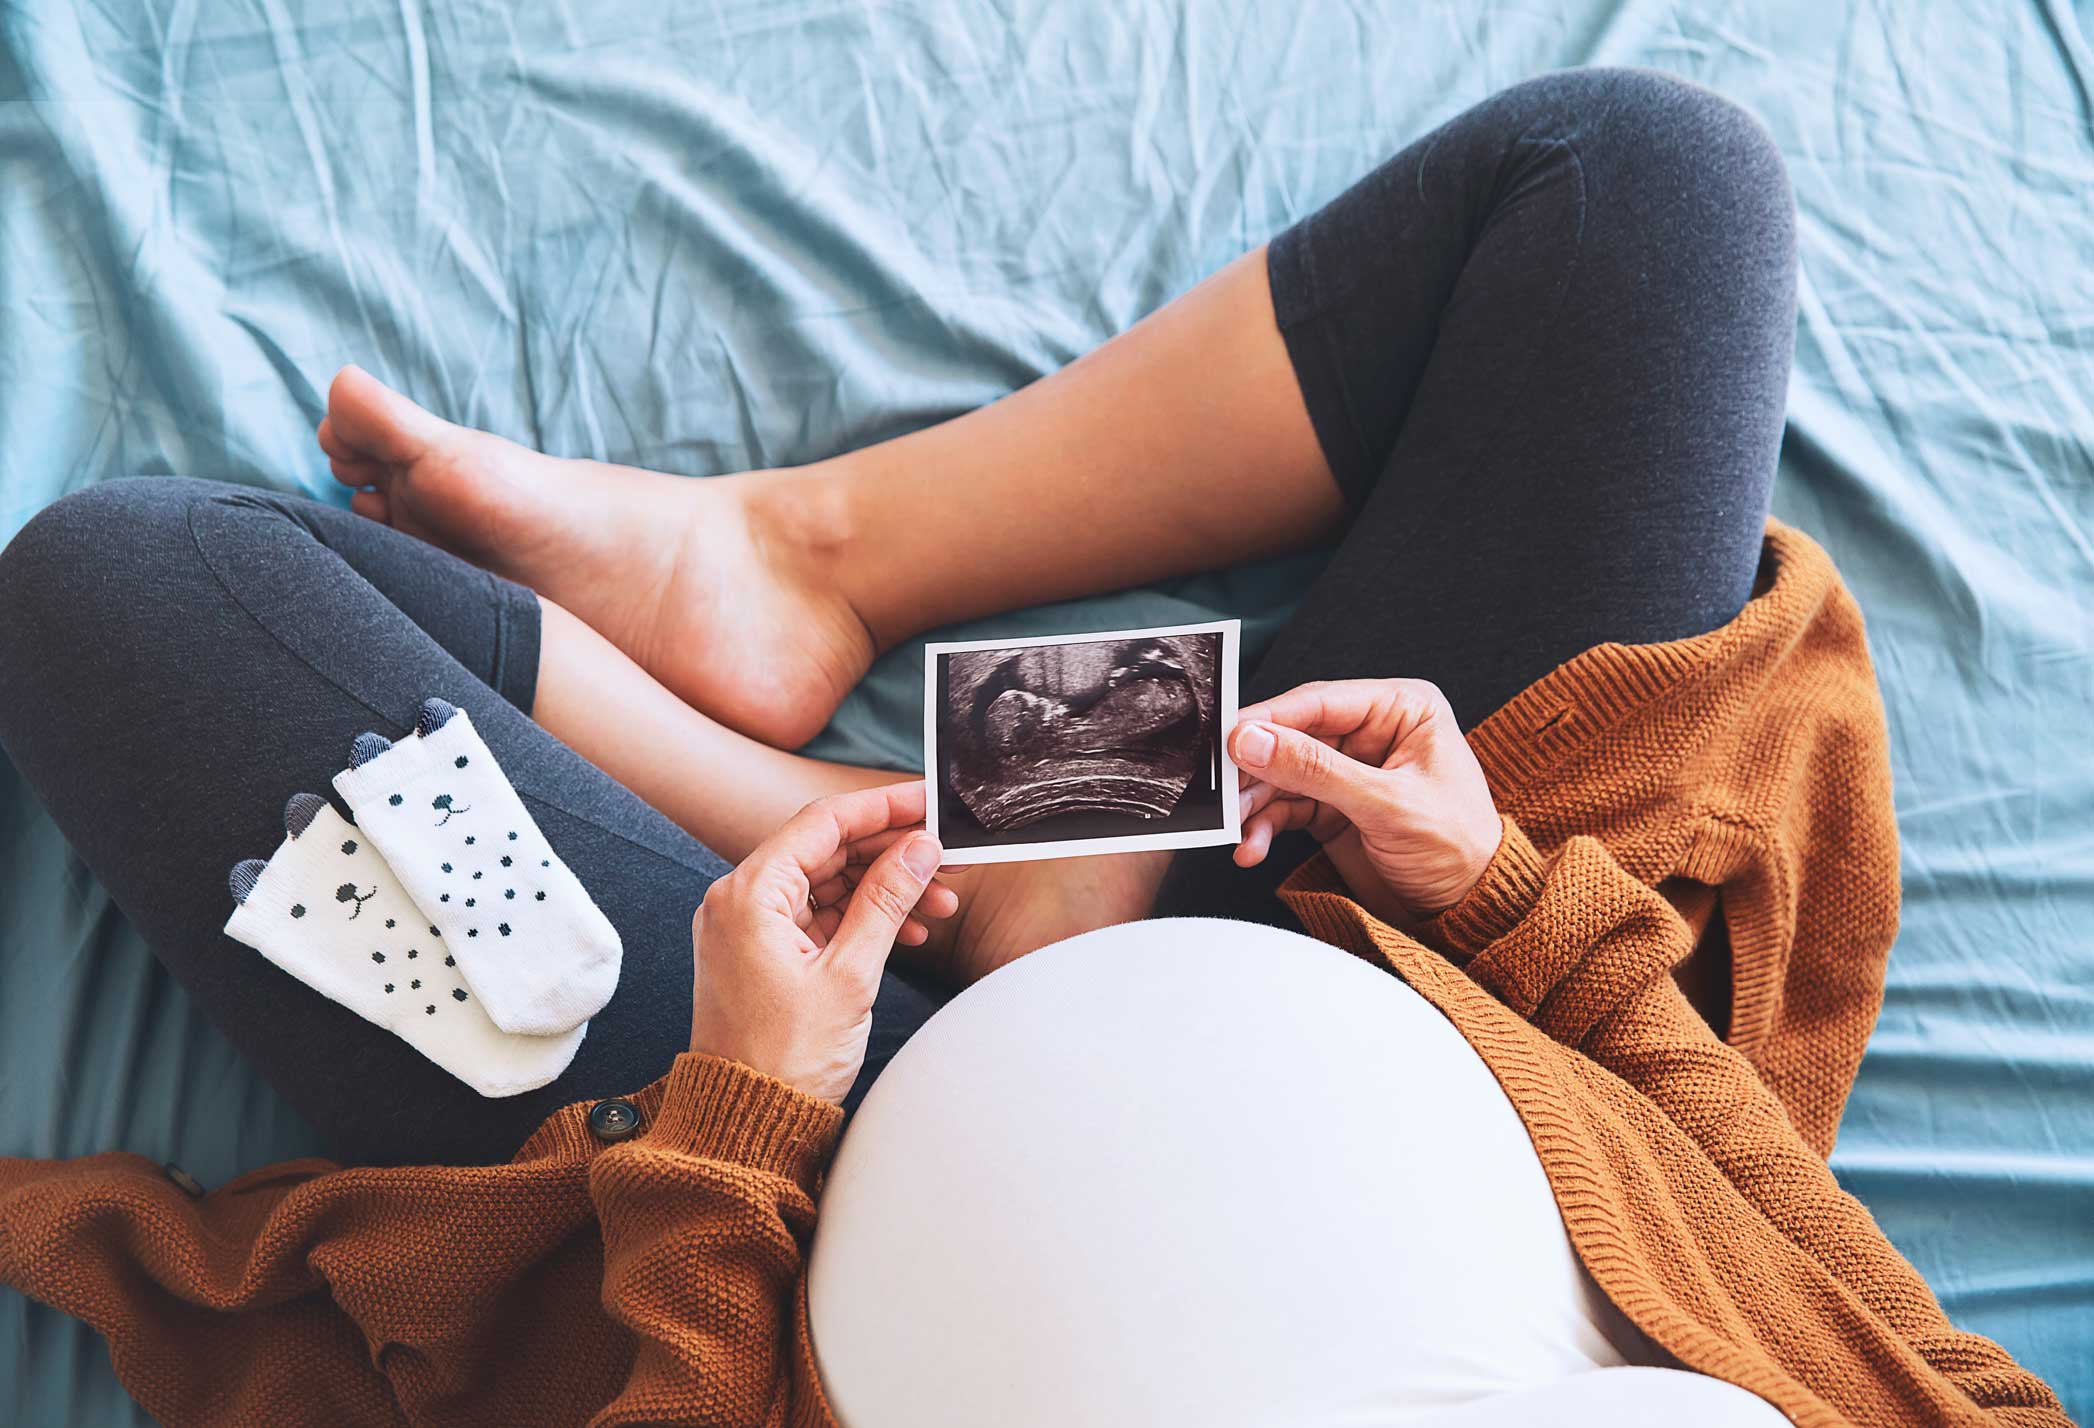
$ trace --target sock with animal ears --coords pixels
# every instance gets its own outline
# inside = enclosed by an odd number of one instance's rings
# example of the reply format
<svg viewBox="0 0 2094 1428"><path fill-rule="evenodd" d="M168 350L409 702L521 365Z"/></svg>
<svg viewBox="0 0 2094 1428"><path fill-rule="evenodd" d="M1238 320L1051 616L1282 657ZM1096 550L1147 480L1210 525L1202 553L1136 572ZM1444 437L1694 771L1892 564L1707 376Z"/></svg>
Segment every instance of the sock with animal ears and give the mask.
<svg viewBox="0 0 2094 1428"><path fill-rule="evenodd" d="M545 1085L567 1068L587 1028L547 1037L509 1035L498 1029L465 983L441 933L422 914L375 847L319 794L295 793L285 808L286 839L269 860L251 859L236 865L228 879L236 904L225 931L304 984L402 1040L487 1098L513 1095Z"/></svg>
<svg viewBox="0 0 2094 1428"><path fill-rule="evenodd" d="M423 704L414 735L394 744L374 733L360 734L352 745L350 766L332 781L400 881L442 934L475 995L498 1027L521 1034L554 1035L592 1017L611 998L619 976L623 950L617 932L546 840L464 711L433 697Z"/></svg>

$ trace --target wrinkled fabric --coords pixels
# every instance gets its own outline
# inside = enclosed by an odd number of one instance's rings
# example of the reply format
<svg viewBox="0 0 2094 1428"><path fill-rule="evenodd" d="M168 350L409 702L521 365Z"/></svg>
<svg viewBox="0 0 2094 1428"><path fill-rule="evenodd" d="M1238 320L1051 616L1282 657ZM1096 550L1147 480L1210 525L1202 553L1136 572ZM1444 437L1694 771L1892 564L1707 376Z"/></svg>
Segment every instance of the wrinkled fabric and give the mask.
<svg viewBox="0 0 2094 1428"><path fill-rule="evenodd" d="M354 359L448 415L556 451L703 474L808 459L953 415L1053 369L1332 196L1407 140L1509 82L1571 63L1650 64L1716 88L1758 114L1781 145L1798 196L1802 268L1797 363L1774 511L1826 544L1864 608L1890 717L1906 898L1884 1013L1849 1109L1834 1165L1965 1326L1998 1338L2088 1419L2094 1409L2094 828L2094 753L2084 736L2094 677L2094 55L2066 0L1898 8L1852 0L1562 0L1550 6L1028 3L990 7L927 0L420 6L348 0L0 8L0 539L64 491L118 474L175 471L339 498L311 438L331 372ZM0 1154L69 1155L120 1147L178 1161L209 1183L311 1147L311 1137L187 1005L4 766L0 771ZM0 1419L136 1422L89 1331L10 1297L0 1301ZM1240 614L1265 637L1313 562L1295 561L977 623L967 634L1102 628ZM918 757L918 654L890 654L816 750L906 768Z"/></svg>

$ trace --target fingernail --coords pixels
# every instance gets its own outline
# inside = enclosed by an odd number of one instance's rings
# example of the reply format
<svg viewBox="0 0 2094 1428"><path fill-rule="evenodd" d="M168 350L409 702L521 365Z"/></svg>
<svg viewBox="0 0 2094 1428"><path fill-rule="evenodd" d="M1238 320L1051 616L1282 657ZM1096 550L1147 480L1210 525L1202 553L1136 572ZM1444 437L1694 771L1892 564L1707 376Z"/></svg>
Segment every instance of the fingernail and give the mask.
<svg viewBox="0 0 2094 1428"><path fill-rule="evenodd" d="M1262 768L1269 763L1276 747L1276 738L1270 729L1260 725L1253 724L1242 727L1238 732L1235 743L1235 754L1239 764Z"/></svg>
<svg viewBox="0 0 2094 1428"><path fill-rule="evenodd" d="M942 847L936 839L927 834L918 834L912 837L902 853L903 865L918 879L927 881L937 872L942 856Z"/></svg>

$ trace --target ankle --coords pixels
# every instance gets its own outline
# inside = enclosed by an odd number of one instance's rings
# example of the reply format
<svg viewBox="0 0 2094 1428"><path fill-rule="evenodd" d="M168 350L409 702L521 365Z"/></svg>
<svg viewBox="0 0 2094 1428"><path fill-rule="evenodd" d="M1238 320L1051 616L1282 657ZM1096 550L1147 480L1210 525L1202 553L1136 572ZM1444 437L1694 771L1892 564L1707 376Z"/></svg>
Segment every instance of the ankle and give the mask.
<svg viewBox="0 0 2094 1428"><path fill-rule="evenodd" d="M880 654L914 632L895 618L892 582L864 503L871 481L848 453L802 466L753 472L729 478L738 484L752 540L776 568L791 570L799 579L831 595L854 613Z"/></svg>

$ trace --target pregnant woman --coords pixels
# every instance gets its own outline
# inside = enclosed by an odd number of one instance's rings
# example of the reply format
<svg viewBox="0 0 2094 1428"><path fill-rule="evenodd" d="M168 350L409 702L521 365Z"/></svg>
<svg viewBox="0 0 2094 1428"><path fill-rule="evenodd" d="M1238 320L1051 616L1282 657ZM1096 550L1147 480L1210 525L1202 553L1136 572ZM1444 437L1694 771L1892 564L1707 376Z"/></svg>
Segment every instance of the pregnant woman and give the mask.
<svg viewBox="0 0 2094 1428"><path fill-rule="evenodd" d="M1879 709L1857 617L1822 551L1767 517L1795 318L1793 214L1782 167L1764 133L1714 96L1653 74L1582 71L1506 91L1394 156L1331 204L1053 377L927 431L798 469L699 481L553 458L449 424L354 368L337 379L318 429L354 511L201 481L107 483L33 519L0 558L0 741L93 871L188 991L341 1154L248 1177L205 1198L132 1157L0 1166L0 1277L82 1316L112 1337L119 1373L168 1422L960 1422L969 1384L1033 1383L997 1422L1172 1421L1173 1289L1103 1268L1069 1281L1115 1222L1271 1310L1210 1359L1236 1421L2063 1422L2054 1399L1998 1349L1957 1331L1823 1164L1879 995L1895 918L1895 838ZM1231 748L1248 777L1246 838L1237 849L950 870L937 878L920 785L791 753L886 647L950 621L1335 542L1336 553L1250 678ZM223 936L227 869L279 842L290 790L321 788L365 730L410 738L431 695L466 710L560 856L592 892L625 948L617 991L556 1080L491 1101ZM1216 1055L1215 1073L1157 1103L1166 1078L1134 1075L1058 1142L1053 1087L995 1086L1059 968L1096 967L1087 1002L1140 1004L1145 952L1205 927L1216 949L1321 945L1247 922L1288 926L1390 968L1391 1040L1376 1065L1313 1077L1315 1036L1264 1080L1298 1086L1291 1114L1197 1089L1233 1084L1214 1045L1155 1017L1151 1052ZM995 1287L963 1289L965 1267L888 1215L876 1168L934 1171L952 1218L1022 1147L1060 1145L1058 1193L1019 1194L1008 1244L1030 1246ZM1335 1226L1364 1249L1326 1276L1274 1288L1286 1230L1219 1223L1211 1195L1233 1173L1202 1150L1302 1121L1332 1130L1333 1156L1291 1165L1301 1235ZM852 1212L824 1250L842 1272L867 1258L865 1233L909 1251L892 1282L849 1281L807 1307L817 1196L856 1080L858 1092L952 990L1024 954L1114 924L1124 956L1056 950L959 999L870 1104L825 1205ZM1343 1356L1389 1377L1338 1405L1257 1418L1261 1364L1301 1366L1366 1292L1407 1297L1403 1351ZM1336 1169L1343 1144L1417 1148L1401 1191ZM1165 1141L1137 1110L1215 1131L1142 1180L1116 1179ZM1247 1048L1286 1021L1283 996L1233 1003ZM871 1356L868 1320L957 1326ZM1397 1071L1384 1122L1324 1119ZM1078 1356L1035 1328L1087 1317L1112 1328ZM1510 1287L1481 1314L1444 1312L1471 1274ZM1476 1267L1501 1243L1529 1246L1508 1279Z"/></svg>

